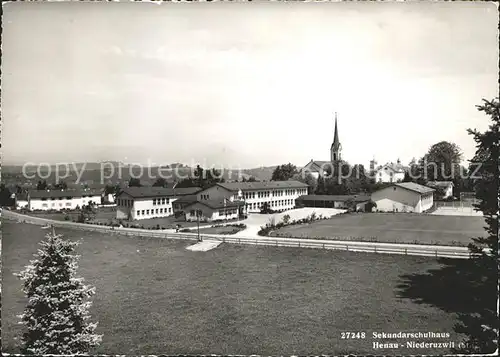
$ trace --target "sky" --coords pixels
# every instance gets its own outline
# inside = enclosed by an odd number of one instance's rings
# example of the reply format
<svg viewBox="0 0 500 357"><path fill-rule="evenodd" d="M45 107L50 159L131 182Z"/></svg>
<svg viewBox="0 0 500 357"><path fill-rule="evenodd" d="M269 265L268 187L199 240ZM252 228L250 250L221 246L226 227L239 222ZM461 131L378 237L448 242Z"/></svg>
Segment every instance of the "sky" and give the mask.
<svg viewBox="0 0 500 357"><path fill-rule="evenodd" d="M466 128L488 129L489 118L475 108L484 99L498 97L498 8L492 2L397 2L293 3L263 2L241 3L203 3L75 2L3 3L2 64L2 158L4 164L80 162L115 160L129 163L162 164L177 162L247 168L289 163L302 166L311 160L329 160L336 111L343 158L352 164L367 164L374 157L380 164L399 159L404 163L424 155L432 144L445 140L459 144L465 159L472 159L476 146Z"/></svg>

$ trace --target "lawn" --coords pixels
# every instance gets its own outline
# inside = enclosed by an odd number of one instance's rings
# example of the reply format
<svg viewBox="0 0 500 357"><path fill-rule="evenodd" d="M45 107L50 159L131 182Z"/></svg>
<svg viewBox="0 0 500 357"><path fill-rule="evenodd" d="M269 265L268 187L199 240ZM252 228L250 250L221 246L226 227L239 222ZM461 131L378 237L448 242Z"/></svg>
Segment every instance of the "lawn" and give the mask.
<svg viewBox="0 0 500 357"><path fill-rule="evenodd" d="M326 220L316 221L310 224L296 225L287 226L271 233L272 236L314 238L324 239L328 238L346 240L371 241L398 243L418 243L425 244L458 245L465 246L471 242L471 238L485 235L484 227L485 222L483 217L444 216L415 214L369 213L350 214L338 215Z"/></svg>
<svg viewBox="0 0 500 357"><path fill-rule="evenodd" d="M97 289L92 310L93 319L99 321L98 332L104 334L103 343L93 354L273 354L395 354L392 350L372 350L371 332L423 331L449 332L453 341L459 341L462 337L452 332L457 316L428 304L418 304L398 293L403 274L423 274L442 265L434 259L423 257L399 256L307 249L223 244L210 252L191 252L184 248L193 242L130 237L57 229L69 239L83 239L78 249L81 256L79 273ZM17 353L21 329L15 316L22 312L25 302L20 283L13 274L26 265L46 232L38 226L3 221L2 341L4 352ZM341 332L365 331L367 336L366 340L347 340L341 338ZM401 349L397 354L448 353L448 349L420 350Z"/></svg>
<svg viewBox="0 0 500 357"><path fill-rule="evenodd" d="M226 226L218 226L214 227L200 228L199 231L202 234L219 234L230 235L235 234L243 230L243 228L228 225ZM198 232L197 228L195 227L196 228L191 228L190 231L194 233Z"/></svg>

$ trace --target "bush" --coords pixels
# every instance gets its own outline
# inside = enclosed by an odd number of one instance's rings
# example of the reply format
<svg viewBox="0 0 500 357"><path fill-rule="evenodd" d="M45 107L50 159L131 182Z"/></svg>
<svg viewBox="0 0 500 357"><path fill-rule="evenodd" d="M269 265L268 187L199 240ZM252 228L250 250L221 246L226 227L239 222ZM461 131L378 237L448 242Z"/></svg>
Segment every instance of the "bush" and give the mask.
<svg viewBox="0 0 500 357"><path fill-rule="evenodd" d="M289 214L287 214L283 216L283 222L285 225L289 223L290 222L290 218L291 218Z"/></svg>
<svg viewBox="0 0 500 357"><path fill-rule="evenodd" d="M240 223L236 224L231 224L231 226L238 228L245 229L247 228L246 224Z"/></svg>
<svg viewBox="0 0 500 357"><path fill-rule="evenodd" d="M262 228L258 231L258 235L263 236L269 236L270 232L271 232L273 227L269 226L264 226L266 227L260 227Z"/></svg>
<svg viewBox="0 0 500 357"><path fill-rule="evenodd" d="M70 220L70 216L69 215L65 215L64 218L65 221L69 221Z"/></svg>

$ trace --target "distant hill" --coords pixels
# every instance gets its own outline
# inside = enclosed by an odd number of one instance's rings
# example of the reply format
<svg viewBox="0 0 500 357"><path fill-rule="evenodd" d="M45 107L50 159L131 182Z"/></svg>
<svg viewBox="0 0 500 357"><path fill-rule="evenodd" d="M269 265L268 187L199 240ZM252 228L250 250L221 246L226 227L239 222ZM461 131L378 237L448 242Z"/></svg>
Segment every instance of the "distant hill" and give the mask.
<svg viewBox="0 0 500 357"><path fill-rule="evenodd" d="M243 172L249 175L254 177L259 181L270 181L272 177L272 175L277 166L269 166L265 167L261 167L248 169L244 169Z"/></svg>
<svg viewBox="0 0 500 357"><path fill-rule="evenodd" d="M78 178L78 174L81 173L80 184L87 183L85 184L93 185L110 183L114 184L127 181L132 177L138 177L141 173L140 167L131 167L121 162L115 161L104 161L102 162L74 163L69 163L69 168L68 177L62 179L68 184L74 184ZM143 168L143 175L141 175L141 180L144 185L152 185L160 175L160 171L166 177L168 182L178 181L184 178L192 176L194 170L188 166L181 163L173 163L159 167ZM56 165L50 166L51 174L47 177L40 178L36 173L36 167L32 166L27 168L26 172L36 177L29 179L22 177L22 165L6 165L2 167L2 181L11 184L31 184L36 186L36 182L44 179L49 183L55 182L56 176L55 171ZM253 177L259 181L269 181L276 166L269 166L246 169L236 170L224 169L222 176L226 181L234 181ZM65 176L66 172L64 166L58 166L62 171L59 176ZM48 170L46 167L39 171L44 176L48 175ZM148 170L153 178L149 178ZM101 173L101 168L105 169Z"/></svg>

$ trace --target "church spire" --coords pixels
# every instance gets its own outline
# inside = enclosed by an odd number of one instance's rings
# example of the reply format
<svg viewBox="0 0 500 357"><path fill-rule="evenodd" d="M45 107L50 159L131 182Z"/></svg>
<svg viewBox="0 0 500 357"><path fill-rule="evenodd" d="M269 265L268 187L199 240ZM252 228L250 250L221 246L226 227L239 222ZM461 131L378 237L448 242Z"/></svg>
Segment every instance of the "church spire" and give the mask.
<svg viewBox="0 0 500 357"><path fill-rule="evenodd" d="M339 140L337 124L337 112L335 112L335 122L334 137L333 146L337 149L340 143Z"/></svg>
<svg viewBox="0 0 500 357"><path fill-rule="evenodd" d="M331 153L331 161L333 162L340 161L341 159L341 146L338 133L337 120L337 112L335 112L335 120L334 139L330 149Z"/></svg>

